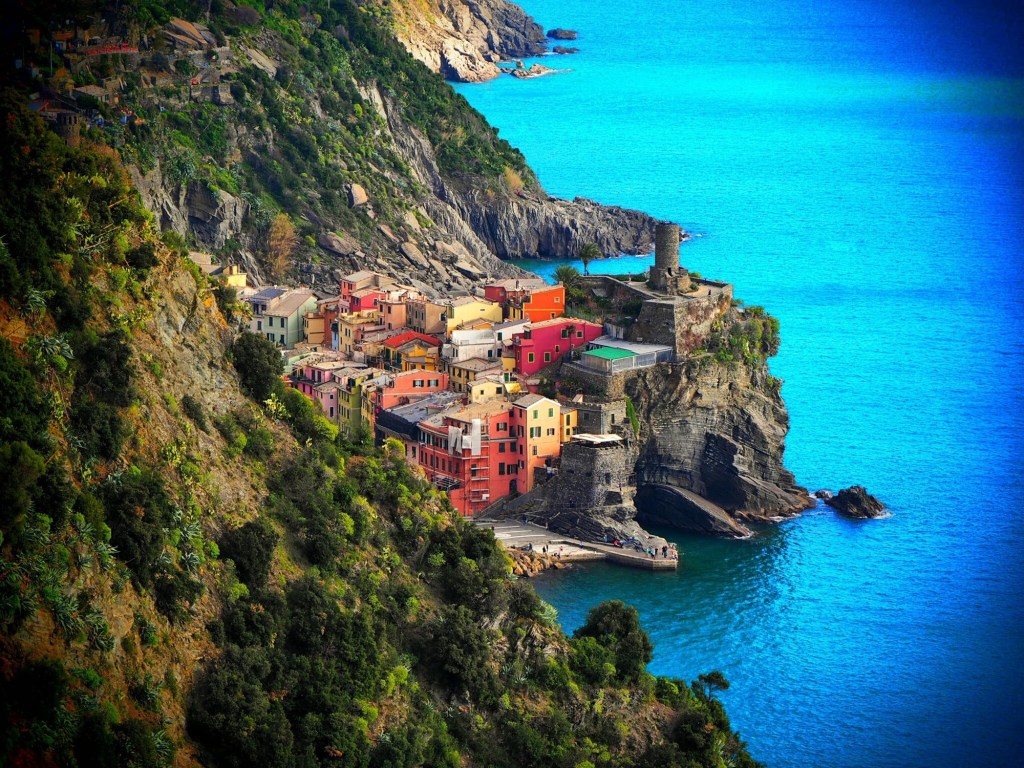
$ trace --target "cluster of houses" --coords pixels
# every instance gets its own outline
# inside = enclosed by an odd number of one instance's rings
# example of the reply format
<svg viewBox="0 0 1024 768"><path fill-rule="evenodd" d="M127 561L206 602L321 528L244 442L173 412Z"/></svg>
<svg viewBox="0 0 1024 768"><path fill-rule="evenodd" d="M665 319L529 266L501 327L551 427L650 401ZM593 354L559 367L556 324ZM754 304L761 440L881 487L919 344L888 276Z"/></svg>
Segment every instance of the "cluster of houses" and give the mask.
<svg viewBox="0 0 1024 768"><path fill-rule="evenodd" d="M504 497L530 491L558 462L562 446L578 433L595 431L580 422L580 411L595 407L581 401L563 402L539 394L542 370L570 357L599 365L621 341L604 335L602 324L565 316L565 287L536 278L502 279L483 286L483 295L434 299L376 272L360 271L342 277L337 295L325 298L306 288L243 289L239 297L251 306L250 330L281 347L286 363L286 382L320 404L324 414L346 435L370 432L380 441L390 436L404 443L408 460L420 466L435 485L448 492L457 511L471 517Z"/></svg>

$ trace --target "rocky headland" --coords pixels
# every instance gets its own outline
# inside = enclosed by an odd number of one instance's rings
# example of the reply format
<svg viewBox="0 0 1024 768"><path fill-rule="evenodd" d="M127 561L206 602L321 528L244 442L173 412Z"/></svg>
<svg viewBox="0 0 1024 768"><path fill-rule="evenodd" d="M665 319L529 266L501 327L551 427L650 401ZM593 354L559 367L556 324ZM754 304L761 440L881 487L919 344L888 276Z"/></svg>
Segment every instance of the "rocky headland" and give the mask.
<svg viewBox="0 0 1024 768"><path fill-rule="evenodd" d="M437 0L425 3L393 2L391 6L395 16L395 34L413 56L449 80L460 82L480 82L495 78L501 73L497 62L544 54L548 49L543 29L517 5L501 0L478 0L472 3L461 0Z"/></svg>

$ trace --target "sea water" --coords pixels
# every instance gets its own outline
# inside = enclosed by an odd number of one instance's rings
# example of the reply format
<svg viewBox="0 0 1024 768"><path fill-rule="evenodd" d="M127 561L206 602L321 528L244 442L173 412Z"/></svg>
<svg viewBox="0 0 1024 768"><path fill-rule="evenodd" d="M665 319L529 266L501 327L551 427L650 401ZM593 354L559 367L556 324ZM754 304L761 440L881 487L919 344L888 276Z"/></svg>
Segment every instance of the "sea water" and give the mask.
<svg viewBox="0 0 1024 768"><path fill-rule="evenodd" d="M689 679L718 668L733 684L721 697L754 756L771 766L1024 766L1024 269L1024 29L1020 5L886 0L647 0L524 0L524 6L543 25L578 29L577 56L543 58L543 64L571 71L525 82L507 78L458 89L526 156L549 193L634 207L680 223L695 236L681 248L684 267L734 284L737 298L764 306L781 321L783 348L770 367L781 378L791 420L785 463L810 490L864 484L893 510L890 519L847 522L823 507L739 543L673 535L685 554L678 574L650 574L597 565L536 581L570 633L599 601L616 597L636 605L656 647L651 671ZM591 271L642 271L651 258L592 263ZM548 276L556 265L533 262L524 265Z"/></svg>

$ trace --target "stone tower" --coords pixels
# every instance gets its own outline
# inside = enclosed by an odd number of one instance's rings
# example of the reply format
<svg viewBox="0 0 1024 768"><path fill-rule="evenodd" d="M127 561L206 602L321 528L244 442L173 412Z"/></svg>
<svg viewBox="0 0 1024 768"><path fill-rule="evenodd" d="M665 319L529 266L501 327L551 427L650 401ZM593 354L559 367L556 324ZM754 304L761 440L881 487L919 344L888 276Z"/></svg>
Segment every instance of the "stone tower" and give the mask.
<svg viewBox="0 0 1024 768"><path fill-rule="evenodd" d="M650 269L650 286L656 290L671 293L676 293L681 282L680 278L688 278L687 272L679 267L680 228L677 224L664 222L656 225L655 240L655 263Z"/></svg>
<svg viewBox="0 0 1024 768"><path fill-rule="evenodd" d="M57 114L56 125L56 131L69 147L76 147L80 145L80 140L81 118L77 113L69 112L61 112Z"/></svg>

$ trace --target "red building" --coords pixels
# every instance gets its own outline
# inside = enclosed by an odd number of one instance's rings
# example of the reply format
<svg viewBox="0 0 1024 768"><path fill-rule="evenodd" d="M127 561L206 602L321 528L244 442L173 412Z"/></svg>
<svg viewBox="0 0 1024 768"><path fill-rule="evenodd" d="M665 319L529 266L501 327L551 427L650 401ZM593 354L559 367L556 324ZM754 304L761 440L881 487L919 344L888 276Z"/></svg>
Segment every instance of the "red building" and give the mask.
<svg viewBox="0 0 1024 768"><path fill-rule="evenodd" d="M600 324L573 318L564 317L532 324L524 333L513 337L513 349L515 360L515 371L523 375L530 376L559 359L565 354L583 347L589 342L602 335L603 330Z"/></svg>
<svg viewBox="0 0 1024 768"><path fill-rule="evenodd" d="M565 289L562 284L550 285L538 278L527 279L504 279L487 285L484 290L486 298L502 305L504 318L508 320L527 319L534 323L561 317L565 310Z"/></svg>
<svg viewBox="0 0 1024 768"><path fill-rule="evenodd" d="M517 490L519 477L517 442L511 427L512 404L502 400L487 400L437 414L420 422L420 441L418 462L434 485L448 492L454 508L463 516L473 516L498 500Z"/></svg>

